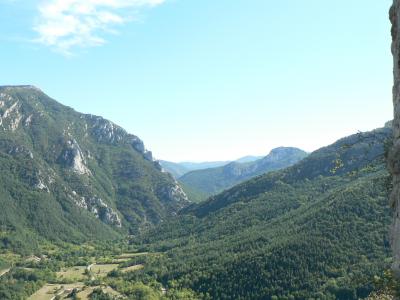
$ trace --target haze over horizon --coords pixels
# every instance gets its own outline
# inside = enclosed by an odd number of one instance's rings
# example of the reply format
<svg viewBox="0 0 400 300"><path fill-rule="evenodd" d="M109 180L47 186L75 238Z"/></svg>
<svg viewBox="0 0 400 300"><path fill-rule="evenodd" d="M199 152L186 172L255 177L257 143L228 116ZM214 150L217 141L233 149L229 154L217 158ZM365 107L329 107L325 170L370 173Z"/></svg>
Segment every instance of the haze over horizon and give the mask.
<svg viewBox="0 0 400 300"><path fill-rule="evenodd" d="M392 118L391 94L392 80L392 59L390 51L390 24L386 14L391 1L357 0L350 2L342 0L327 4L316 0L308 1L306 5L287 0L277 2L261 0L249 1L239 0L233 3L229 0L192 2L183 0L109 1L107 5L100 1L70 1L71 7L65 8L62 1L48 0L37 3L22 0L4 1L0 2L0 37L2 48L0 83L4 85L33 84L63 104L70 106L79 111L103 116L143 139L147 148L159 159L174 161L220 161L233 160L248 155L266 155L271 149L281 146L294 146L310 152L347 135L379 127Z"/></svg>

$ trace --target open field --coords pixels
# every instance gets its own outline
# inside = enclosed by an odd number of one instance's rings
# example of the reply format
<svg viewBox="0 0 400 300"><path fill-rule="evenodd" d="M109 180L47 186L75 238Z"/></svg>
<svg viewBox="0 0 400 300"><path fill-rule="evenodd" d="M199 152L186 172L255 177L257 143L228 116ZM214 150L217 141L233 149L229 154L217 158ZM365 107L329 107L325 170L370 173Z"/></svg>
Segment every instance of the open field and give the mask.
<svg viewBox="0 0 400 300"><path fill-rule="evenodd" d="M5 253L0 253L0 273L5 270L14 265L16 264L14 263L21 261L21 256L17 254L15 254L8 252L3 252Z"/></svg>
<svg viewBox="0 0 400 300"><path fill-rule="evenodd" d="M104 277L110 272L118 268L118 264L94 264L90 269L92 273L94 276L99 278Z"/></svg>
<svg viewBox="0 0 400 300"><path fill-rule="evenodd" d="M105 287L107 288L103 288L103 291L108 294L119 297L121 297L121 299L125 299L125 297L121 295L121 294L110 287Z"/></svg>
<svg viewBox="0 0 400 300"><path fill-rule="evenodd" d="M85 287L82 291L77 294L77 297L82 300L89 300L89 296L93 291L96 287Z"/></svg>
<svg viewBox="0 0 400 300"><path fill-rule="evenodd" d="M6 274L10 271L10 268L8 268L6 269L0 270L0 277L1 277Z"/></svg>
<svg viewBox="0 0 400 300"><path fill-rule="evenodd" d="M73 282L75 283L57 284L51 284L49 283L44 286L38 291L28 298L28 300L54 300L57 296L61 299L70 299L66 296L74 289L78 289L78 299L85 300L89 300L89 295L97 288L101 288L106 293L118 297L118 299L126 299L125 297L109 286L104 281L108 273L119 268L120 264L134 257L149 254L147 253L129 253L124 255L124 259L117 256L112 261L116 259L121 263L102 263L102 260L98 260L98 263L94 263L87 266L81 266L67 267L56 273L59 280L64 280L67 282ZM89 269L93 279L99 279L102 285L98 286L86 286L84 282L90 277L84 273ZM136 271L144 268L144 264L138 264L132 266L120 269L123 273L127 272ZM31 271L36 270L33 268L25 267L24 270ZM3 269L2 271L8 271Z"/></svg>
<svg viewBox="0 0 400 300"><path fill-rule="evenodd" d="M48 284L27 299L30 300L51 300L55 298L58 295L62 296L66 296L69 292L76 288L80 290L83 286L83 283L76 283L74 284Z"/></svg>
<svg viewBox="0 0 400 300"><path fill-rule="evenodd" d="M89 300L89 297L92 292L97 288L99 288L99 286L94 286L96 287L84 287L82 291L77 294L78 298L82 300ZM101 287L103 291L104 292L111 295L119 297L122 299L124 298L122 295L110 287L103 287L105 286Z"/></svg>
<svg viewBox="0 0 400 300"><path fill-rule="evenodd" d="M125 273L133 271L136 271L144 268L144 265L142 264L138 264L140 265L136 265L121 269L122 272Z"/></svg>
<svg viewBox="0 0 400 300"><path fill-rule="evenodd" d="M123 263L130 260L132 258L115 258L117 259L112 259L111 263L112 261L113 265L114 263L117 264Z"/></svg>
<svg viewBox="0 0 400 300"><path fill-rule="evenodd" d="M76 267L66 268L59 272L57 272L57 277L60 279L64 279L74 281L79 281L84 280L88 277L85 274L86 266L74 266Z"/></svg>
<svg viewBox="0 0 400 300"><path fill-rule="evenodd" d="M116 259L127 259L139 256L147 255L150 253L146 252L141 252L139 253L124 253L116 257Z"/></svg>

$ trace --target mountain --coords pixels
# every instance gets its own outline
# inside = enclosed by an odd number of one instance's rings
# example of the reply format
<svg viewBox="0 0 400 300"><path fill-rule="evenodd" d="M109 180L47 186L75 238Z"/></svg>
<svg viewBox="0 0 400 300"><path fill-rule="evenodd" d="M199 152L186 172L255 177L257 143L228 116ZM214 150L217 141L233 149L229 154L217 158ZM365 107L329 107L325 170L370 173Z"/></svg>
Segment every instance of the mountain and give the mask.
<svg viewBox="0 0 400 300"><path fill-rule="evenodd" d="M178 179L180 177L192 171L218 167L226 165L233 161L226 161L204 162L181 162L179 163L166 161L164 160L160 160L161 166L168 172ZM241 163L247 163L255 161L262 158L258 156L246 156L236 160L236 162Z"/></svg>
<svg viewBox="0 0 400 300"><path fill-rule="evenodd" d="M190 171L195 170L200 170L204 169L217 167L225 165L231 161L211 161L209 162L181 162L180 164L184 167L190 170Z"/></svg>
<svg viewBox="0 0 400 300"><path fill-rule="evenodd" d="M163 169L164 169L176 178L178 178L187 173L191 171L191 170L179 163L172 162L161 160L159 161Z"/></svg>
<svg viewBox="0 0 400 300"><path fill-rule="evenodd" d="M143 247L164 252L163 259L156 262L148 261L144 269L136 279L155 278L166 286L190 288L203 295L204 299L355 299L366 298L373 288L374 276L379 275L390 263L388 232L391 216L388 200L391 180L386 170L384 155L392 135L390 127L346 137L327 147L321 148L291 167L259 176L236 186L199 204L194 204L181 211L179 216L142 235Z"/></svg>
<svg viewBox="0 0 400 300"><path fill-rule="evenodd" d="M245 156L240 158L236 160L236 162L241 163L247 163L255 161L264 158L261 156L253 156L249 155L251 156Z"/></svg>
<svg viewBox="0 0 400 300"><path fill-rule="evenodd" d="M168 172L172 174L175 178L178 178L189 172L196 170L203 170L203 169L219 167L227 164L231 162L230 161L226 161L204 162L179 162L179 163L160 160L160 163L163 168Z"/></svg>
<svg viewBox="0 0 400 300"><path fill-rule="evenodd" d="M120 127L109 121L97 116L79 113L68 107L61 105L33 86L0 86L0 188L0 247L19 249L25 247L35 247L38 240L66 241L77 243L91 239L113 239L127 233L135 233L148 226L162 222L167 217L175 214L188 203L187 197L171 175L162 172L159 163L153 160L151 152L146 150L142 141L136 136L128 133Z"/></svg>
<svg viewBox="0 0 400 300"><path fill-rule="evenodd" d="M307 156L306 152L297 148L287 147L278 147L280 148L273 149L266 157L247 163L232 162L224 166L220 167L194 171L190 172L179 178L179 181L183 183L184 185L204 194L209 195L215 194L223 190L231 187L250 178L272 171L281 169L292 165L296 163Z"/></svg>

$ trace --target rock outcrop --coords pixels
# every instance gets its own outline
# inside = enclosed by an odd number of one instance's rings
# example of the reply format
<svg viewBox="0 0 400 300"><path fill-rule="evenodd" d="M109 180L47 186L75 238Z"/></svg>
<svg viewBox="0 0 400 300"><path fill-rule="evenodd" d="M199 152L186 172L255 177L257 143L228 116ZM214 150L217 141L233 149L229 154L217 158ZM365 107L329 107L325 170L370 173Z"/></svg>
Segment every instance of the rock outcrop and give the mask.
<svg viewBox="0 0 400 300"><path fill-rule="evenodd" d="M103 143L114 144L112 145L127 143L131 145L133 149L140 153L143 157L146 160L154 163L154 166L159 170L163 170L159 162L153 158L152 152L146 149L143 141L138 137L132 134L127 133L124 129L113 123L101 117L92 115L86 115L86 119L87 119L92 129L92 133L96 138L98 142Z"/></svg>
<svg viewBox="0 0 400 300"><path fill-rule="evenodd" d="M392 44L391 48L393 56L394 65L393 72L394 77L393 96L394 113L393 130L394 139L392 148L389 154L388 161L389 168L393 177L393 190L391 196L391 205L394 211L393 223L391 230L391 239L394 259L392 267L395 273L400 277L400 38L399 34L400 14L400 0L394 0L389 15L392 26L391 32L392 38Z"/></svg>
<svg viewBox="0 0 400 300"><path fill-rule="evenodd" d="M68 166L77 173L81 175L90 175L91 173L89 169L87 168L86 164L86 160L81 149L79 145L75 139L72 139L67 141L66 149L64 151L62 155L61 160L64 164Z"/></svg>
<svg viewBox="0 0 400 300"><path fill-rule="evenodd" d="M18 127L22 119L22 115L19 109L20 109L21 105L18 100L15 99L6 93L0 93L0 125L4 130L8 130L15 131Z"/></svg>
<svg viewBox="0 0 400 300"><path fill-rule="evenodd" d="M189 201L187 196L186 194L178 183L179 182L175 181L175 184L171 186L166 187L162 190L161 194L163 198L164 199L168 202L177 202L183 205L181 207Z"/></svg>

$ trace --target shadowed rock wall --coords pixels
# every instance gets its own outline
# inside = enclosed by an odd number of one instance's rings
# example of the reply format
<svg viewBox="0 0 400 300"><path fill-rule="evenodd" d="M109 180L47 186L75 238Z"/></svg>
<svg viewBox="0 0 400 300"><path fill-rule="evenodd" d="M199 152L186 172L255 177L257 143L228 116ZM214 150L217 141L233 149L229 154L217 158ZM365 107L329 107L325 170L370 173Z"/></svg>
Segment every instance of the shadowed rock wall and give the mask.
<svg viewBox="0 0 400 300"><path fill-rule="evenodd" d="M394 139L392 148L389 155L388 164L393 177L393 189L391 197L391 202L394 212L394 217L391 232L392 244L394 259L392 269L400 276L400 42L399 29L398 25L400 24L400 0L394 0L389 15L392 26L391 32L392 38L392 50L394 65L393 71L394 79L393 94L394 116L393 127Z"/></svg>

